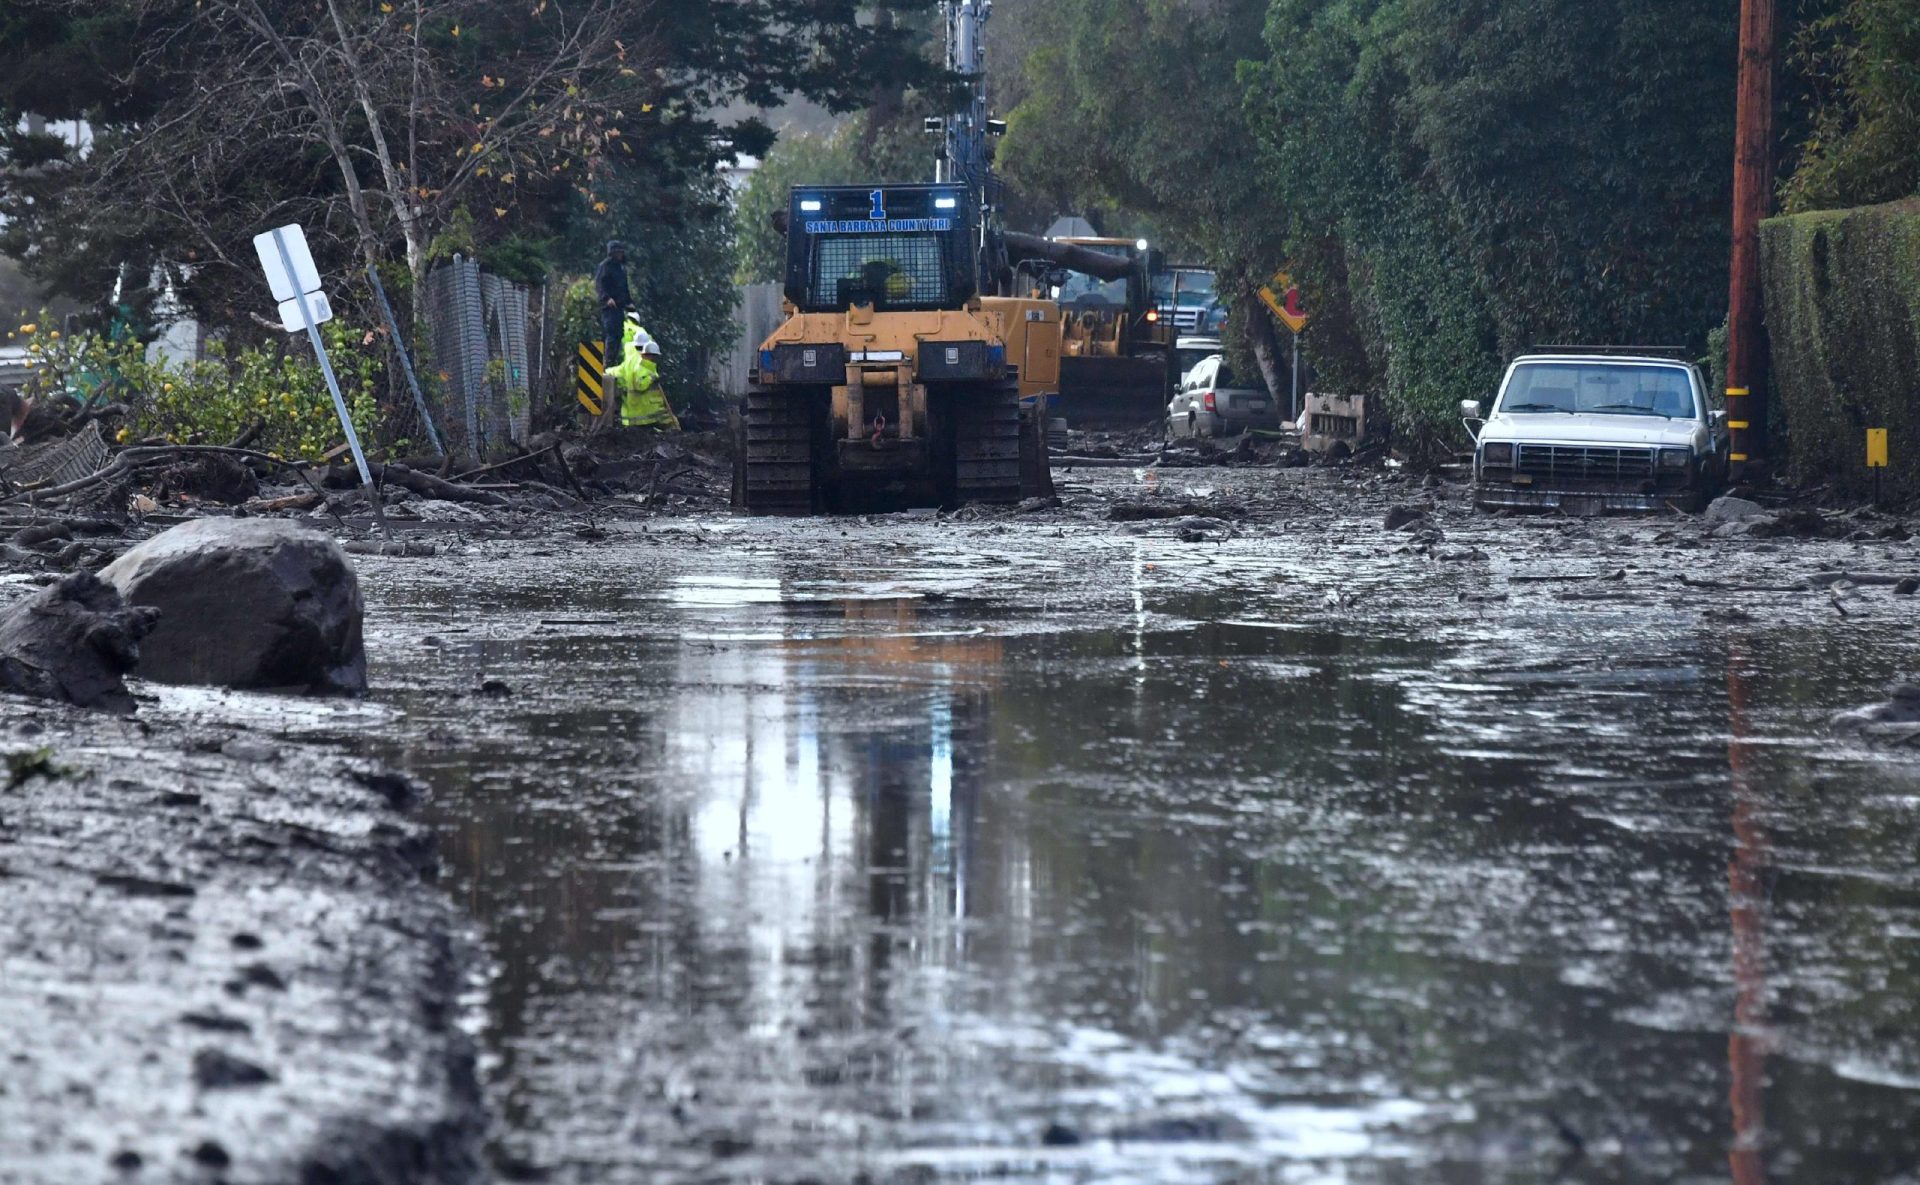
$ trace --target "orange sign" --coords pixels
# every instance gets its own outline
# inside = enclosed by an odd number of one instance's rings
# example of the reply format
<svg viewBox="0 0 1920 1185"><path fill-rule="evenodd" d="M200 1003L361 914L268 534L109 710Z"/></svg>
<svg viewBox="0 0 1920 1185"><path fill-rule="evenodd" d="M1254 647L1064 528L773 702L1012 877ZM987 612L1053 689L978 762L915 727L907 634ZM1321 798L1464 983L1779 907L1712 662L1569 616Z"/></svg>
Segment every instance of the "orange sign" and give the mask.
<svg viewBox="0 0 1920 1185"><path fill-rule="evenodd" d="M1303 331L1310 319L1298 287L1293 284L1289 273L1284 270L1276 273L1259 291L1258 295L1280 321L1297 335Z"/></svg>

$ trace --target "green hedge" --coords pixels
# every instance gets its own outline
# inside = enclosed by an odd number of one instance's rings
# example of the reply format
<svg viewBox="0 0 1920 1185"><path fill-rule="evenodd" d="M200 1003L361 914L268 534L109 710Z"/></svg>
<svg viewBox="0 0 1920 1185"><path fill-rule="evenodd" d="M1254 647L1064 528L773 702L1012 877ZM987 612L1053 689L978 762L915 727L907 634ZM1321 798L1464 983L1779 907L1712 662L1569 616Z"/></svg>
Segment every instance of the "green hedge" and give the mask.
<svg viewBox="0 0 1920 1185"><path fill-rule="evenodd" d="M1890 430L1892 458L1885 479L1889 494L1920 497L1920 203L1920 199L1887 205L1780 217L1762 224L1762 256L1772 364L1773 422L1785 434L1774 450L1795 482L1825 481L1857 493L1872 488L1864 465L1866 428L1883 427Z"/></svg>

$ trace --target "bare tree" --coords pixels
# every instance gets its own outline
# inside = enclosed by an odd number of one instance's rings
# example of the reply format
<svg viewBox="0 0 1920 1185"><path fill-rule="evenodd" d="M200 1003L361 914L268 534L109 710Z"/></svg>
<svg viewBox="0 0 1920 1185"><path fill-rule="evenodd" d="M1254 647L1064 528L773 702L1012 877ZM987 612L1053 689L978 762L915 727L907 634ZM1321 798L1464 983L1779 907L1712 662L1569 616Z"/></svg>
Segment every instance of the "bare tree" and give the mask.
<svg viewBox="0 0 1920 1185"><path fill-rule="evenodd" d="M431 243L458 207L505 217L523 192L550 196L568 186L590 201L609 152L633 152L631 128L646 124L659 74L648 53L646 5L632 0L530 0L524 5L467 0L135 0L152 38L137 67L183 80L150 121L102 143L88 165L85 199L169 224L219 264L248 264L247 233L289 218L312 222L373 265L397 254L417 284L424 278ZM72 10L99 10L102 0L53 0Z"/></svg>

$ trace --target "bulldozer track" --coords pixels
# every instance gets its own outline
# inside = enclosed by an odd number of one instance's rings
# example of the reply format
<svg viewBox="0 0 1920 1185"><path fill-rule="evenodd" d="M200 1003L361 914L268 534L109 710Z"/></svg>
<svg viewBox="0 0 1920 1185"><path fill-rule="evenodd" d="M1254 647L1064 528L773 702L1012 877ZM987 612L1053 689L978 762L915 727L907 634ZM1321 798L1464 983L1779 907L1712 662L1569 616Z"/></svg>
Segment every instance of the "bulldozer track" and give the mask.
<svg viewBox="0 0 1920 1185"><path fill-rule="evenodd" d="M959 399L955 405L955 496L957 502L1018 503L1022 496L1020 456L1020 416L1018 384L999 384Z"/></svg>
<svg viewBox="0 0 1920 1185"><path fill-rule="evenodd" d="M743 413L742 449L744 477L739 490L742 507L754 513L804 515L813 511L816 491L812 402L804 393L749 391Z"/></svg>

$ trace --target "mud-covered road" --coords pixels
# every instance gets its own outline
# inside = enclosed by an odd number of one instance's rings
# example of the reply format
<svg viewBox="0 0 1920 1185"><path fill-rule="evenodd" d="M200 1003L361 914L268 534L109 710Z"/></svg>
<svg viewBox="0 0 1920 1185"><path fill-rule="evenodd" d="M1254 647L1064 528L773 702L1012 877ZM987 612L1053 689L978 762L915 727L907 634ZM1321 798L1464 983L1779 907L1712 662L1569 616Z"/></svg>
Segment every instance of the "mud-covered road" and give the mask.
<svg viewBox="0 0 1920 1185"><path fill-rule="evenodd" d="M1793 511L1765 519L1493 519L1435 480L1353 469L1128 469L1062 473L1062 506L841 520L735 520L707 496L602 505L598 517L431 524L435 555L362 555L372 699L341 705L142 688L139 719L103 730L69 709L19 708L0 812L0 877L13 907L1 981L0 1179L471 1179L482 1128L493 1179L587 1183L943 1181L1920 1181L1920 732L1845 737L1831 722L1920 668L1920 555L1909 520ZM486 1109L468 1091L468 1030L478 1037ZM472 929L493 976L463 992Z"/></svg>
<svg viewBox="0 0 1920 1185"><path fill-rule="evenodd" d="M450 890L481 925L494 965L482 1037L500 1175L562 1182L1042 1180L1163 1182L1920 1181L1920 754L1837 738L1828 721L1920 665L1920 604L1885 587L1814 574L1920 572L1920 553L1898 525L1863 518L1854 541L1758 540L1696 519L1518 520L1474 516L1450 489L1356 486L1327 471L1114 469L1061 474L1064 507L1001 517L763 521L713 513L530 541L477 542L430 559L363 558L374 697L359 744L427 782ZM1428 511L1401 531L1381 526L1394 504Z"/></svg>

